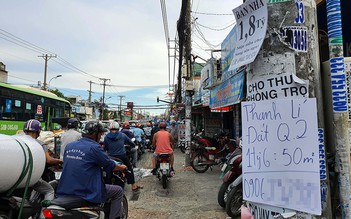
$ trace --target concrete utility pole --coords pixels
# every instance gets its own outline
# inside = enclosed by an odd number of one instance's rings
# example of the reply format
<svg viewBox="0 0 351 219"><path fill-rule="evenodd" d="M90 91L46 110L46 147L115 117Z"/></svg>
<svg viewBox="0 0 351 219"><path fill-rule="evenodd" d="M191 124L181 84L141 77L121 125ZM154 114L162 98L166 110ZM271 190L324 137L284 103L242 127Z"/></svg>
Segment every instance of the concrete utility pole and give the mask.
<svg viewBox="0 0 351 219"><path fill-rule="evenodd" d="M98 78L103 81L103 89L102 104L101 109L100 120L101 120L105 119L103 117L104 113L104 109L105 93L106 81L110 80L111 79L102 78Z"/></svg>
<svg viewBox="0 0 351 219"><path fill-rule="evenodd" d="M191 139L191 114L192 100L192 96L194 92L193 89L192 68L191 57L191 1L187 0L186 14L185 21L185 52L186 74L187 72L185 91L186 89L185 98L185 139L187 147L186 146L185 166L190 166L190 158L189 153L190 155Z"/></svg>
<svg viewBox="0 0 351 219"><path fill-rule="evenodd" d="M92 92L93 94L92 89L92 84L93 82L92 81L88 81L90 85L89 86L89 91L88 89L89 95L88 99L89 105L90 107L92 100Z"/></svg>
<svg viewBox="0 0 351 219"><path fill-rule="evenodd" d="M43 90L45 90L46 92L47 88L47 82L46 84L47 78L47 63L50 58L55 58L58 56L56 55L52 55L44 54L46 55L39 56L37 57L41 57L44 58L45 62L44 69L44 77Z"/></svg>
<svg viewBox="0 0 351 219"><path fill-rule="evenodd" d="M333 118L334 131L333 136L335 140L335 150L336 170L338 173L339 191L341 211L342 218L346 219L351 218L351 199L350 166L350 151L348 127L348 111L346 78L344 65L343 48L342 22L341 17L341 9L340 0L326 0L327 12L327 17L329 48L330 55L329 53L330 75L332 96Z"/></svg>
<svg viewBox="0 0 351 219"><path fill-rule="evenodd" d="M266 36L259 53L254 62L249 65L248 74L258 77L276 76L276 83L282 84L282 80L278 79L280 74L291 74L309 82L308 97L317 99L318 124L318 128L324 129L324 116L321 77L321 71L319 57L318 35L316 7L315 0L294 1L278 0L269 0L268 5L268 23ZM332 218L332 213L330 195L329 182L327 177L319 182L323 185L322 218ZM297 98L303 93L298 94L290 91L285 96L289 98ZM250 26L252 31L255 26ZM325 155L324 157L324 164L326 162ZM295 81L299 81L296 77Z"/></svg>
<svg viewBox="0 0 351 219"><path fill-rule="evenodd" d="M120 98L119 108L119 112L120 122L122 122L122 99L126 96L119 95L121 96L117 96Z"/></svg>

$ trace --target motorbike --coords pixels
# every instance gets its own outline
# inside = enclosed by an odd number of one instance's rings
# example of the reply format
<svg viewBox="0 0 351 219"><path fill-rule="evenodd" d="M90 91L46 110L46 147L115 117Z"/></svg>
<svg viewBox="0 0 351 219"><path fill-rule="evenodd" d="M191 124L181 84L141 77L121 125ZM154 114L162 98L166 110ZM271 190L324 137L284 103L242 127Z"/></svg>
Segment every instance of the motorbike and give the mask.
<svg viewBox="0 0 351 219"><path fill-rule="evenodd" d="M235 147L234 140L228 138L228 136L224 134L216 135L215 139L211 139L202 137L198 137L196 142L192 146L191 155L190 153L191 159L191 165L194 170L199 173L204 173L210 168L215 165L223 164L227 161L226 157L230 152L234 151Z"/></svg>
<svg viewBox="0 0 351 219"><path fill-rule="evenodd" d="M235 179L240 176L242 172L241 166L242 158L242 154L241 156L242 151L241 148L237 148L234 152L230 154L230 157L229 157L227 162L223 165L222 169L221 169L224 175L223 178L223 182L219 190L218 195L218 202L221 207L225 208L228 195L229 191L232 189L231 186Z"/></svg>
<svg viewBox="0 0 351 219"><path fill-rule="evenodd" d="M146 149L149 149L150 151L152 142L151 136L146 136L145 141L145 145Z"/></svg>
<svg viewBox="0 0 351 219"><path fill-rule="evenodd" d="M242 175L238 176L228 187L231 188L229 192L228 193L227 200L225 206L226 213L231 217L234 218L240 216L241 212L241 207L243 200L243 190L242 179ZM240 167L241 169L241 165L240 163Z"/></svg>
<svg viewBox="0 0 351 219"><path fill-rule="evenodd" d="M186 148L186 141L182 141L180 139L177 143L177 145L183 154L184 152L185 154Z"/></svg>
<svg viewBox="0 0 351 219"><path fill-rule="evenodd" d="M43 211L43 214L46 219L53 219L57 218L64 219L73 219L77 218L86 219L107 219L109 215L110 207L110 200L107 200L105 203L99 204L90 203L79 197L75 196L62 196L57 198L56 198L45 206L46 207ZM111 178L107 179L107 175L104 171L104 179L109 181L109 183L114 185L118 185L124 188L126 180L124 171L117 171L112 173ZM121 218L124 219L128 218L128 203L127 199L124 194L121 205L122 209L122 214ZM110 157L117 163L122 165L122 163L119 159ZM60 173L56 173L57 179L58 181L60 177Z"/></svg>
<svg viewBox="0 0 351 219"><path fill-rule="evenodd" d="M19 189L14 190L12 194L9 196L6 194L0 194L0 219L25 218L39 218L41 211L41 203L44 199L44 195L41 194L33 190L29 187L26 193L30 195L30 199L27 197L29 196L23 197L25 193L25 188ZM44 177L46 182L47 180L51 186L56 189L56 182L54 178L46 178L54 175L53 171L49 169L45 170L47 177ZM21 207L22 204L22 209Z"/></svg>
<svg viewBox="0 0 351 219"><path fill-rule="evenodd" d="M162 153L158 155L157 160L156 169L157 167L156 174L157 176L160 181L162 181L162 185L164 189L166 189L169 178L173 176L173 173L170 168L170 155L168 154Z"/></svg>

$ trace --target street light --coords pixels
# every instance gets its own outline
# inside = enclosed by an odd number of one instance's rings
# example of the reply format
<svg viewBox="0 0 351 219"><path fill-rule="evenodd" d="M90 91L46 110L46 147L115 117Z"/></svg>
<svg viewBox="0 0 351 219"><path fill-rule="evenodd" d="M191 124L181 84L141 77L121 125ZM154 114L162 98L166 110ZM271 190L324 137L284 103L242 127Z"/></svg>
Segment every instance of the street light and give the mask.
<svg viewBox="0 0 351 219"><path fill-rule="evenodd" d="M58 75L50 79L48 84L48 88L50 88L50 84L51 80L61 77L62 77L62 75Z"/></svg>

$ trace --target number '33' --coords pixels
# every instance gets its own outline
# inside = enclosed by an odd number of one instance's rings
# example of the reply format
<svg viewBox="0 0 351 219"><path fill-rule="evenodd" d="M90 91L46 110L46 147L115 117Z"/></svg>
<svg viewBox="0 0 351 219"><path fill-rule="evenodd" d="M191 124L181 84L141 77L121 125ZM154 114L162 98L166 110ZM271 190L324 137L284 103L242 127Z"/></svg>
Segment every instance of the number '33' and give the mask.
<svg viewBox="0 0 351 219"><path fill-rule="evenodd" d="M304 23L304 6L302 2L303 1L296 1L295 3L298 11L297 15L295 19L295 23Z"/></svg>

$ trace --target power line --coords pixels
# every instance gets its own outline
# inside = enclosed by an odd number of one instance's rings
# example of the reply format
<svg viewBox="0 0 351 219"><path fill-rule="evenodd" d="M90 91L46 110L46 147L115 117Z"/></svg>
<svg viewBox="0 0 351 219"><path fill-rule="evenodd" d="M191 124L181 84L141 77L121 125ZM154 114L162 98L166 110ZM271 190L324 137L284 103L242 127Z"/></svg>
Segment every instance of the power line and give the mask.
<svg viewBox="0 0 351 219"><path fill-rule="evenodd" d="M197 12L191 11L191 13L196 14L208 15L217 16L235 16L231 13L232 14L224 13L213 13L201 12Z"/></svg>

